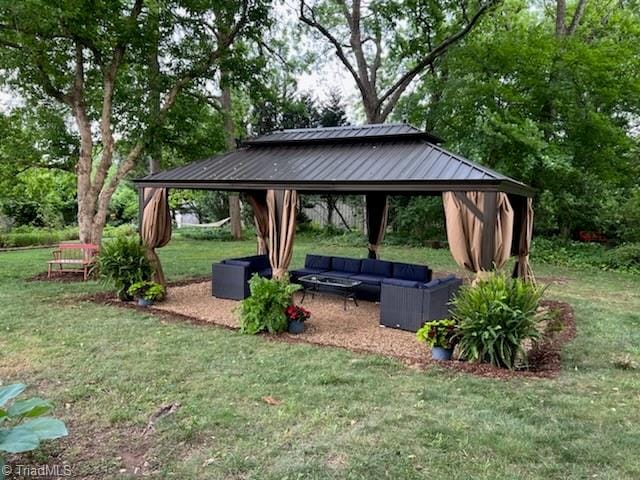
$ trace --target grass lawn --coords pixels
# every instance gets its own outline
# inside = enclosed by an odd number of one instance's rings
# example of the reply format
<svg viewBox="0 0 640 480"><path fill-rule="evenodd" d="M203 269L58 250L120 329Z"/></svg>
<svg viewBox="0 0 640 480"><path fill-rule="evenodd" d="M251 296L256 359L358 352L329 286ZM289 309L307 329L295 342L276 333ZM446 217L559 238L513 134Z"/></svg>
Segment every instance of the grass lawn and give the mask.
<svg viewBox="0 0 640 480"><path fill-rule="evenodd" d="M138 312L77 301L78 295L103 289L93 281L83 285L24 281L43 270L51 252L44 250L0 253L0 378L2 382L23 381L33 386L28 392L55 400L57 414L69 425L70 437L62 442L48 444L32 461L54 462L48 455L58 455L72 465L73 478L130 478L132 465L141 465L156 478L269 479L387 478L518 479L638 479L640 470L640 370L625 369L617 362L622 356L640 362L640 277L627 274L576 270L534 264L537 277L553 277L557 282L548 289L548 296L570 302L576 310L578 337L564 349L562 374L554 380L492 380L435 368L427 371L409 369L394 360L337 349L279 343L222 329L169 322ZM212 260L254 252L254 242L215 242L175 240L160 253L170 280L209 274ZM447 250L387 247L383 257L428 263L438 270L456 270ZM362 256L364 248L340 248L302 237L297 241L294 264L300 265L307 251ZM162 405L179 401L178 411L157 421L154 432L141 436L150 416ZM272 406L261 400L269 395L283 402Z"/></svg>

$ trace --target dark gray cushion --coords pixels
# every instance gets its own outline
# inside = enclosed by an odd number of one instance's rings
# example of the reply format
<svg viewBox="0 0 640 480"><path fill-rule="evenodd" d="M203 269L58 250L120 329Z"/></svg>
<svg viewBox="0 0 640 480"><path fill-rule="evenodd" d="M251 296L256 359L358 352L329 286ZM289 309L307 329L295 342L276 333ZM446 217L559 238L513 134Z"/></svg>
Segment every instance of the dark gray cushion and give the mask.
<svg viewBox="0 0 640 480"><path fill-rule="evenodd" d="M326 271L331 269L331 256L326 256L307 254L305 261L305 268L312 269L322 270Z"/></svg>
<svg viewBox="0 0 640 480"><path fill-rule="evenodd" d="M246 267L250 267L251 263L250 262L246 260L233 259L229 259L222 262L227 265L232 265Z"/></svg>
<svg viewBox="0 0 640 480"><path fill-rule="evenodd" d="M426 266L412 264L400 263L393 263L393 277L406 280L410 280L422 282L426 282L430 280L429 272L429 268Z"/></svg>
<svg viewBox="0 0 640 480"><path fill-rule="evenodd" d="M351 272L349 273L354 274L360 273L361 259L353 259L341 257L332 257L331 262L331 271Z"/></svg>
<svg viewBox="0 0 640 480"><path fill-rule="evenodd" d="M424 284L423 283L423 288L424 288L428 289L436 286L441 284L441 282L439 279L435 279L431 281Z"/></svg>
<svg viewBox="0 0 640 480"><path fill-rule="evenodd" d="M320 274L326 271L324 270L316 269L312 268L308 268L303 268L290 271L290 275L296 278L307 275Z"/></svg>
<svg viewBox="0 0 640 480"><path fill-rule="evenodd" d="M267 268L258 272L259 277L270 278L272 277L272 270L271 268Z"/></svg>
<svg viewBox="0 0 640 480"><path fill-rule="evenodd" d="M349 278L354 274L350 272L341 271L337 271L331 270L333 271L324 272L321 274L331 277L331 276L335 277L344 278Z"/></svg>
<svg viewBox="0 0 640 480"><path fill-rule="evenodd" d="M366 274L361 273L359 274L353 275L348 278L360 281L366 284L379 286L386 277L382 276Z"/></svg>
<svg viewBox="0 0 640 480"><path fill-rule="evenodd" d="M448 275L439 279L440 283L445 283L456 280L457 279L455 275L451 274Z"/></svg>
<svg viewBox="0 0 640 480"><path fill-rule="evenodd" d="M385 285L389 285L403 287L414 288L418 288L421 284L420 282L416 281L399 279L395 278L386 278L381 282Z"/></svg>
<svg viewBox="0 0 640 480"><path fill-rule="evenodd" d="M366 274L374 275L384 277L391 277L392 275L393 263L391 262L374 259L363 259L361 262L361 273Z"/></svg>

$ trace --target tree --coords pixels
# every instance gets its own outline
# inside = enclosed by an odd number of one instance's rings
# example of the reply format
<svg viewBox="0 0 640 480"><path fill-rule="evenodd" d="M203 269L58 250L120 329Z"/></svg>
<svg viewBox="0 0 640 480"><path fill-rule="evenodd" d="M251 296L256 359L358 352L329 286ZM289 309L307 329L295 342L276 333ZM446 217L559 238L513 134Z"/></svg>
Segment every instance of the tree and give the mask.
<svg viewBox="0 0 640 480"><path fill-rule="evenodd" d="M300 20L311 28L331 45L340 61L353 78L360 93L367 123L382 123L387 119L400 99L416 79L427 71L434 72L438 61L449 49L469 34L479 21L499 0L486 0L476 6L474 2L463 0L459 2L437 2L421 0L399 0L364 2L360 0L321 0L312 5L300 0Z"/></svg>
<svg viewBox="0 0 640 480"><path fill-rule="evenodd" d="M640 117L640 17L636 8L593 0L586 5L579 2L559 7L565 20L558 23L558 8L539 11L531 10L526 1L514 0L488 19L462 44L451 50L441 64L440 75L429 77L401 101L394 115L420 125L437 126L448 147L535 187L538 191L536 202L536 228L538 232L568 236L577 230L597 230L619 238L634 238L625 216L612 213L626 211L640 175L640 145L633 133Z"/></svg>
<svg viewBox="0 0 640 480"><path fill-rule="evenodd" d="M141 0L97 2L86 0L28 0L23 2L4 2L0 7L0 67L9 72L5 79L9 86L23 95L30 106L54 103L63 109L63 115L71 115L77 132L75 170L77 178L79 236L83 242L100 243L110 200L119 183L130 173L158 139L156 135L179 97L187 91L205 88L204 79L212 77L223 53L237 37L265 23L269 1L252 0L216 3L217 11L198 1L145 2ZM221 11L232 20L227 37L222 40L213 36L211 20ZM153 94L161 90L160 108L152 108L153 100L145 101L150 88ZM149 71L152 57L172 60L163 63L161 71Z"/></svg>
<svg viewBox="0 0 640 480"><path fill-rule="evenodd" d="M335 91L331 91L327 100L322 106L319 114L320 118L320 125L323 127L341 126L347 124L346 112L345 111L342 103L342 99L339 93Z"/></svg>

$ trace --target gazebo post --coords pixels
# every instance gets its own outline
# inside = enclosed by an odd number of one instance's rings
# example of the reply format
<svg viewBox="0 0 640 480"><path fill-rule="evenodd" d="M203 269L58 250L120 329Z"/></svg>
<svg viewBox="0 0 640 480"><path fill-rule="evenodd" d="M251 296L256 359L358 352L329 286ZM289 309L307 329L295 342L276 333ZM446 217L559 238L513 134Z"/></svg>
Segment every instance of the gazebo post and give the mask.
<svg viewBox="0 0 640 480"><path fill-rule="evenodd" d="M489 191L484 194L483 216L482 221L483 225L481 265L482 270L489 271L494 269L493 260L495 249L495 241L497 217L497 193Z"/></svg>

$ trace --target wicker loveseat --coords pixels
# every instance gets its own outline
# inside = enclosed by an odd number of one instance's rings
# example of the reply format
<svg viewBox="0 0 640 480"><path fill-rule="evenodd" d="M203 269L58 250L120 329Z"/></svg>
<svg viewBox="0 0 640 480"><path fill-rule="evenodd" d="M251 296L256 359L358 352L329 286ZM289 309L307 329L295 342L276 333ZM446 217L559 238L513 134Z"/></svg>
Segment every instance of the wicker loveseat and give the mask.
<svg viewBox="0 0 640 480"><path fill-rule="evenodd" d="M462 284L462 280L452 275L443 278L432 280L426 283L399 281L392 279L386 279L382 282L380 306L380 324L387 327L397 328L415 332L427 321L443 319L449 316L449 303Z"/></svg>
<svg viewBox="0 0 640 480"><path fill-rule="evenodd" d="M267 255L251 256L224 260L219 263L212 264L212 295L219 298L241 300L248 297L250 293L248 281L254 273L267 278L271 278L272 270Z"/></svg>

